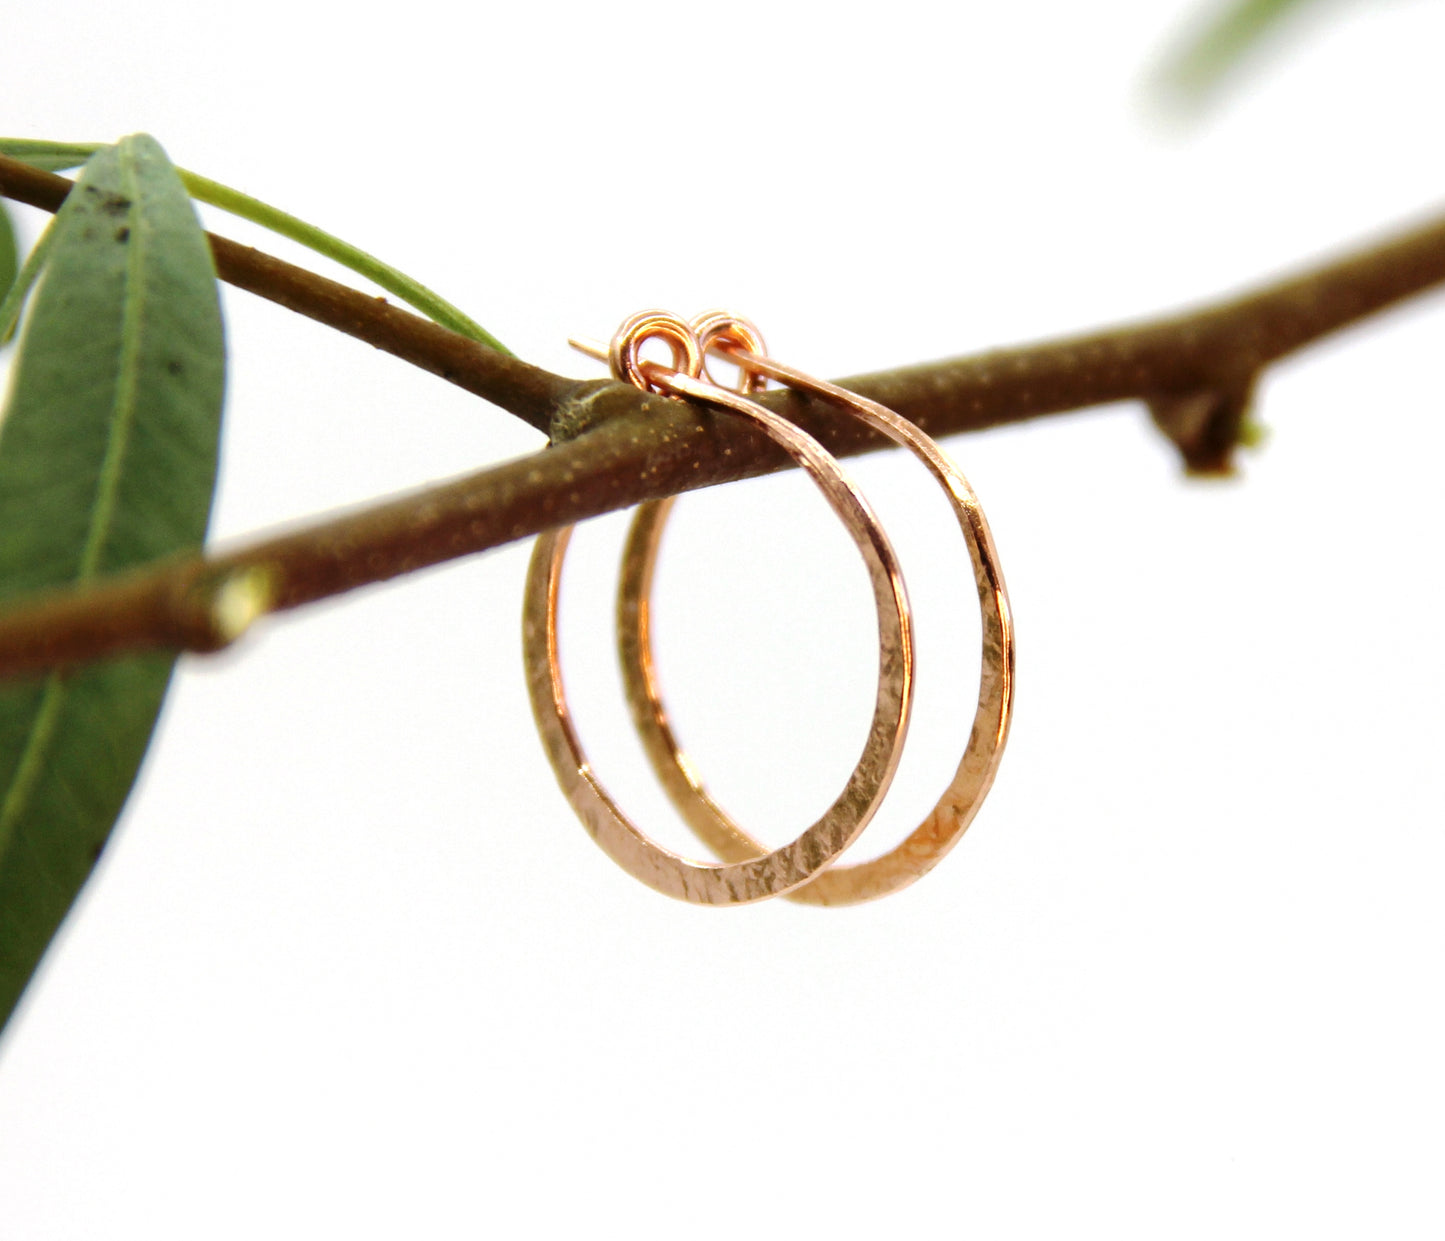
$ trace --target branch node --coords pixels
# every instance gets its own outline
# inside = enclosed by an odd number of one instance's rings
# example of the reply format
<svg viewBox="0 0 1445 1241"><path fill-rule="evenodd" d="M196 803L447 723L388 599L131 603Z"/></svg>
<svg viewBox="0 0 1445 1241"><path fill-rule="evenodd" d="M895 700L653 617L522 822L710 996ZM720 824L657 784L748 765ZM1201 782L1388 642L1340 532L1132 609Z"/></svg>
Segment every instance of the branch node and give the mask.
<svg viewBox="0 0 1445 1241"><path fill-rule="evenodd" d="M1235 450L1241 446L1249 447L1259 442L1259 428L1249 417L1258 375L1258 371L1251 371L1208 389L1152 397L1147 403L1152 419L1180 452L1186 473L1196 477L1228 477L1235 473Z"/></svg>
<svg viewBox="0 0 1445 1241"><path fill-rule="evenodd" d="M258 620L273 611L279 598L274 571L263 565L247 564L201 575L189 584L175 610L185 649L201 652L214 652L233 644Z"/></svg>
<svg viewBox="0 0 1445 1241"><path fill-rule="evenodd" d="M558 402L552 413L548 429L550 443L554 445L567 442L616 417L637 412L639 401L671 398L649 398L630 385L621 384L609 379L600 379L579 385L573 394Z"/></svg>
<svg viewBox="0 0 1445 1241"><path fill-rule="evenodd" d="M210 600L210 617L213 629L224 644L228 645L236 640L258 620L273 609L277 594L273 575L267 568L257 565L249 565L224 575L212 588Z"/></svg>

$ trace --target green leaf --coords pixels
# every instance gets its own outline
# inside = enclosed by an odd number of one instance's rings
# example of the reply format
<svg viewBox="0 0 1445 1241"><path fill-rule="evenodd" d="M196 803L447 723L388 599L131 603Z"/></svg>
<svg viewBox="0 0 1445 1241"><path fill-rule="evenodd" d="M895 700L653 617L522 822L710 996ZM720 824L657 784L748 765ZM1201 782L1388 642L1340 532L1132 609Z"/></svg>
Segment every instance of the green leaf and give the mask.
<svg viewBox="0 0 1445 1241"><path fill-rule="evenodd" d="M180 179L155 140L140 134L95 154L56 218L54 244L15 359L11 395L0 425L0 603L37 590L77 584L201 544L215 483L224 362L218 290L208 245ZM175 660L164 653L116 660L0 687L0 1024L7 1020L49 943L92 869L130 790L153 729Z"/></svg>
<svg viewBox="0 0 1445 1241"><path fill-rule="evenodd" d="M1195 107L1218 91L1223 82L1302 10L1322 7L1318 0L1226 0L1206 16L1202 25L1167 62L1160 75L1160 85L1180 102Z"/></svg>
<svg viewBox="0 0 1445 1241"><path fill-rule="evenodd" d="M22 161L45 171L56 172L82 166L96 152L102 148L99 144L67 143L40 140L9 138L0 138L0 153Z"/></svg>
<svg viewBox="0 0 1445 1241"><path fill-rule="evenodd" d="M13 224L8 211L0 203L0 303L5 300L16 279L18 272L18 253Z"/></svg>
<svg viewBox="0 0 1445 1241"><path fill-rule="evenodd" d="M411 306L438 324L510 357L510 351L484 328L456 307L419 282L357 247L271 205L195 173L182 169L179 173L194 198L256 223L305 246L352 270Z"/></svg>

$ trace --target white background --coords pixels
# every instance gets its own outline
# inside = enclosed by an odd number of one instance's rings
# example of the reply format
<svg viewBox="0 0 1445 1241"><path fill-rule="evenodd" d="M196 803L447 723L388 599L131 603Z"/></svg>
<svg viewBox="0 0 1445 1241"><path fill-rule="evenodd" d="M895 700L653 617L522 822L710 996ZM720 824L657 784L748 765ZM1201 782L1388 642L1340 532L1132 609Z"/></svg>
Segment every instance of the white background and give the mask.
<svg viewBox="0 0 1445 1241"><path fill-rule="evenodd" d="M902 895L859 909L692 909L643 889L594 849L564 804L532 730L518 650L523 545L268 623L231 655L185 661L153 751L112 847L0 1047L0 1237L13 1238L628 1236L1438 1236L1445 1225L1442 957L1440 484L1443 304L1436 296L1311 350L1270 373L1258 409L1272 436L1232 482L1189 482L1138 406L1113 407L950 442L990 513L1014 598L1020 643L1017 722L995 793L941 869ZM1194 127L1160 122L1142 86L1192 10L1190 3L589 6L204 5L12 5L0 45L0 117L11 134L92 141L146 129L182 164L263 197L372 250L455 300L528 360L579 375L599 372L565 347L569 332L603 336L634 308L731 306L759 321L777 355L824 375L849 374L1076 331L1204 301L1439 207L1445 9L1425 2L1340 6ZM867 718L872 622L860 571L805 482L793 477L691 497L681 505L659 585L664 669L683 733L724 799L782 840L835 793ZM228 292L229 422L215 531L221 541L540 449L541 436L472 397L265 302ZM975 640L958 538L906 462L875 457L857 471L899 537L920 617L920 700L908 764L869 840L896 839L929 805L956 758ZM580 534L567 597L567 670L599 772L650 827L663 815L623 724L607 645L616 520Z"/></svg>

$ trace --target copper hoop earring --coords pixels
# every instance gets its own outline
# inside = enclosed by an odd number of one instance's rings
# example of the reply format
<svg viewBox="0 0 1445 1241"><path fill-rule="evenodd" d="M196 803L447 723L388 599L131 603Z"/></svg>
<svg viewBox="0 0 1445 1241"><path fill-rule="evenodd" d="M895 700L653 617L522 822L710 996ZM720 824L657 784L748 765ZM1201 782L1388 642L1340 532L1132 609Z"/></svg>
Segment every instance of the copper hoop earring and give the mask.
<svg viewBox="0 0 1445 1241"><path fill-rule="evenodd" d="M962 838L992 784L1009 731L1013 699L1014 639L1010 607L991 533L974 491L961 471L930 437L888 408L768 359L755 327L737 317L716 311L691 322L703 353L715 351L740 366L744 391L769 378L832 403L913 452L943 488L953 508L972 562L982 620L982 658L979 692L968 744L950 783L933 810L896 848L870 861L853 865L835 864L789 897L803 903L834 905L864 902L903 888L929 871ZM626 541L618 600L619 649L629 706L649 760L669 797L695 835L725 861L737 863L766 848L746 833L710 796L669 725L653 662L649 604L655 563L670 500L640 506Z"/></svg>
<svg viewBox="0 0 1445 1241"><path fill-rule="evenodd" d="M866 564L880 625L879 680L871 728L861 757L842 793L823 816L789 844L770 852L754 846L747 855L717 863L691 861L658 845L631 823L590 769L567 707L558 653L557 616L561 571L571 527L545 532L537 538L524 593L524 654L529 692L544 747L562 790L589 833L618 865L659 892L699 904L724 905L750 902L789 892L813 880L862 832L886 793L897 766L912 704L913 640L911 616L897 560L874 514L831 455L799 428L739 394L700 380L701 354L695 334L683 320L658 312L645 312L623 323L609 350L616 377L675 396L693 399L746 418L776 440L809 474L848 529ZM673 350L673 370L640 360L640 346L653 337L666 341Z"/></svg>

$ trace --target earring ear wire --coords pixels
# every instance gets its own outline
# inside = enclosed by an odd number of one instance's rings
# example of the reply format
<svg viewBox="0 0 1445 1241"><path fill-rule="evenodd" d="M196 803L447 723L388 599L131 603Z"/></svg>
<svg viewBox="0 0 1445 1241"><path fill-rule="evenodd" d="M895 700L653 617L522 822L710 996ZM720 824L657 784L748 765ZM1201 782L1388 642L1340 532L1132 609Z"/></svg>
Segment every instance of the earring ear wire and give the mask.
<svg viewBox="0 0 1445 1241"><path fill-rule="evenodd" d="M606 362L608 358L608 347L592 338L584 338L568 337L568 343L571 348L596 360Z"/></svg>

